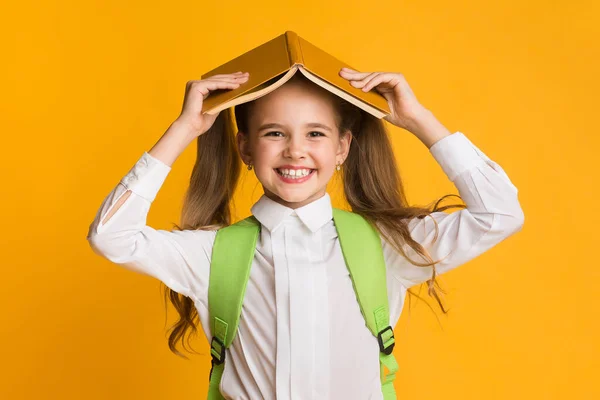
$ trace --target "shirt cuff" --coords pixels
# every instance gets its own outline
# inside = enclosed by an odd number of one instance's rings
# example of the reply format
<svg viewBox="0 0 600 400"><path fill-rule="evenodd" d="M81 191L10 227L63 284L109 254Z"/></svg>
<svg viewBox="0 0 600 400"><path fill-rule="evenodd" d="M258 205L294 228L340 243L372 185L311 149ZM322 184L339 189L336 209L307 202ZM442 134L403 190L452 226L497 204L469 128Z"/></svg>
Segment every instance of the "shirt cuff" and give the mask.
<svg viewBox="0 0 600 400"><path fill-rule="evenodd" d="M487 161L488 157L479 149L461 132L458 131L443 138L432 145L429 150L432 155L441 167L450 180L454 181L460 174L476 165L480 164Z"/></svg>
<svg viewBox="0 0 600 400"><path fill-rule="evenodd" d="M119 181L128 189L152 203L154 200L159 190L172 168L145 151L128 173Z"/></svg>

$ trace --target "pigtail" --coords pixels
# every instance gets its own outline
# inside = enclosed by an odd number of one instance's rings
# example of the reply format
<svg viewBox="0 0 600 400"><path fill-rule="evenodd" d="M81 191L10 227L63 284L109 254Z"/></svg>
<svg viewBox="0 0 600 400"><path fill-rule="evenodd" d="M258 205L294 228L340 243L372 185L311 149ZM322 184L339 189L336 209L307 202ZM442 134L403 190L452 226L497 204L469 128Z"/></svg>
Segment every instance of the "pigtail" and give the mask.
<svg viewBox="0 0 600 400"><path fill-rule="evenodd" d="M181 226L175 225L178 230L195 229L215 230L231 224L232 207L232 198L240 176L241 160L237 153L234 133L235 129L233 115L233 110L230 108L222 111L217 117L212 127L197 139L197 156L190 179L190 184L185 195L181 216ZM181 342L184 349L197 354L192 348L187 346L192 335L197 335L197 327L199 323L199 317L193 300L174 291L163 284L166 313L167 297L179 315L179 320L169 328L170 333L168 340L170 350L181 357L189 359L176 349L176 343ZM189 328L191 334L185 338Z"/></svg>
<svg viewBox="0 0 600 400"><path fill-rule="evenodd" d="M352 211L362 216L370 222L392 246L410 262L419 267L432 267L432 277L427 282L429 295L435 298L443 312L447 312L435 287L444 293L435 278L436 274L435 266L440 260L434 260L425 248L413 239L408 228L408 222L413 218L423 218L434 212L452 208L466 208L465 204L457 204L438 207L444 198L457 195L449 194L424 207L409 205L405 194L403 182L400 176L389 134L383 121L339 99L340 121L340 132L351 130L353 137L347 160L343 165L344 194ZM412 260L407 256L405 249L406 244L426 261L425 263ZM409 289L407 293L421 298ZM438 239L436 233L434 240Z"/></svg>
<svg viewBox="0 0 600 400"><path fill-rule="evenodd" d="M229 108L221 112L210 129L197 139L197 157L191 176L182 211L181 219L184 229L210 229L230 225L231 221L231 213L230 204L239 179L241 162L237 152L235 141L232 109Z"/></svg>

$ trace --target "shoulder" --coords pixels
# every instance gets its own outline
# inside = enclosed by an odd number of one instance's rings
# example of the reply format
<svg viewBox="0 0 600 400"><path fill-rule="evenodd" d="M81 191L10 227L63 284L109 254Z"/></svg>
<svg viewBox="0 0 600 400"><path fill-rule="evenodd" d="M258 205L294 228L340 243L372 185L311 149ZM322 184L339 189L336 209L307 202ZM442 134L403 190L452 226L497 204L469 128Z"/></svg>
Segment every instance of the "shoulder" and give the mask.
<svg viewBox="0 0 600 400"><path fill-rule="evenodd" d="M253 227L260 226L260 222L252 215L249 216L231 225L229 226L231 227L233 226L238 227Z"/></svg>
<svg viewBox="0 0 600 400"><path fill-rule="evenodd" d="M349 222L354 224L358 224L368 222L361 214L351 211L337 208L332 208L332 212L333 220L337 220L343 222Z"/></svg>
<svg viewBox="0 0 600 400"><path fill-rule="evenodd" d="M224 234L230 235L232 234L236 234L239 232L249 232L253 231L257 229L260 230L261 225L259 221L252 215L247 217L232 224L228 226L224 226L216 228L215 235Z"/></svg>
<svg viewBox="0 0 600 400"><path fill-rule="evenodd" d="M187 229L185 230L175 230L171 232L176 239L176 242L186 250L190 254L204 255L209 254L214 244L218 229Z"/></svg>

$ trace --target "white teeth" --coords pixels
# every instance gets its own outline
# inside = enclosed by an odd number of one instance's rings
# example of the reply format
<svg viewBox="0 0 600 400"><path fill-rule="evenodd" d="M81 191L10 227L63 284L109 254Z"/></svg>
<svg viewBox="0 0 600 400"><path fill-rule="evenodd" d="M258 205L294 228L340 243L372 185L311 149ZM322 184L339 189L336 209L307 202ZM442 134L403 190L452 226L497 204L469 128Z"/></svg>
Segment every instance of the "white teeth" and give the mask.
<svg viewBox="0 0 600 400"><path fill-rule="evenodd" d="M297 179L309 175L311 171L310 169L300 169L296 170L292 169L277 169L278 172L283 176L290 179Z"/></svg>

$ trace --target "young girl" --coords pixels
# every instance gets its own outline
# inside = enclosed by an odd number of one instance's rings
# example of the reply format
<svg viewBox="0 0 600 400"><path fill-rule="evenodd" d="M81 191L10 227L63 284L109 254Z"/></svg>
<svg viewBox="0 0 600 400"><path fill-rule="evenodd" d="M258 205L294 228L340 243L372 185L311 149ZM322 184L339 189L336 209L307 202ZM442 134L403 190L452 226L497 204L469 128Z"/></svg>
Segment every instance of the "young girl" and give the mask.
<svg viewBox="0 0 600 400"><path fill-rule="evenodd" d="M409 288L427 281L430 293L440 302L434 287L435 276L468 262L521 229L524 219L516 188L499 165L490 159L461 132L451 133L418 101L402 74L395 73L365 73L344 69L339 72L353 87L377 91L386 97L392 111L385 120L414 134L427 148L459 192L467 208L449 214L442 211L452 206L423 208L408 206L384 122L308 81L299 74L268 95L214 116L201 114L203 101L213 90L237 88L246 82L249 74L240 72L188 82L181 113L151 150L145 152L104 201L89 229L88 240L96 253L131 270L153 276L167 285L170 299L181 316L169 338L169 346L176 355L175 342L182 340L188 328L195 331L198 319L209 342L211 338L208 310L208 287L212 246L218 229L232 224L230 205L240 172L240 158L256 175L265 193L250 209L262 226L247 286L237 335L228 349L220 389L224 399L382 399L377 339L367 329L346 267L332 217L332 204L325 186L336 173L343 181L344 193L352 211L364 217L380 232L386 265L391 327L397 324ZM197 138L198 151L182 213L182 226L172 231L156 230L145 224L149 209L178 155Z"/></svg>

